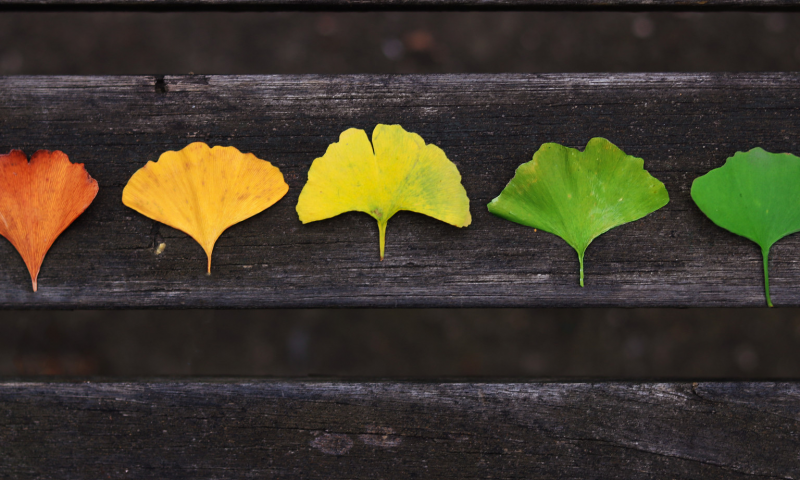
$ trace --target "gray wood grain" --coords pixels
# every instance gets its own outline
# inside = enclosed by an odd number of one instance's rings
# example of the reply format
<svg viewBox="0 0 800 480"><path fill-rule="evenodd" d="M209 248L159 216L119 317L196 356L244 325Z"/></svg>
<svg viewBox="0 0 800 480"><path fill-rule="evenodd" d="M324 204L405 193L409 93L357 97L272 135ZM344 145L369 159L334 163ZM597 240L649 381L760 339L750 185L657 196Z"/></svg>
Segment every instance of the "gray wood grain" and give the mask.
<svg viewBox="0 0 800 480"><path fill-rule="evenodd" d="M796 382L771 383L711 382L687 383L441 383L375 382L367 383L237 380L88 383L0 383L0 466L3 478L26 479L206 479L279 478L284 479L425 478L440 479L513 478L560 479L800 479L800 385Z"/></svg>
<svg viewBox="0 0 800 480"><path fill-rule="evenodd" d="M109 9L152 10L218 9L235 10L294 10L322 9L331 10L399 10L408 9L421 10L637 10L697 10L702 11L747 9L752 10L799 10L800 6L796 0L0 0L0 9L90 9L105 10Z"/></svg>
<svg viewBox="0 0 800 480"><path fill-rule="evenodd" d="M76 162L82 162L101 187L95 202L55 243L45 259L39 279L39 293L31 293L28 274L18 254L6 240L0 241L0 306L14 308L437 306L764 306L760 251L754 243L715 227L692 203L688 192L693 178L723 164L734 152L760 146L772 152L796 152L800 126L800 74L714 74L334 76L0 77L0 150L62 149ZM365 214L352 213L302 226L294 209L310 165L349 126L371 131L377 123L398 123L442 148L458 167L471 202L473 225L462 230L418 214L400 212L389 222L385 261L378 261L377 223ZM494 217L484 207L545 141L581 148L594 136L606 137L628 153L645 159L645 168L667 185L671 204L641 220L612 230L595 240L586 253L586 288L579 288L577 254L559 238ZM136 170L166 150L179 149L194 141L233 146L268 160L283 171L291 190L274 207L225 231L215 247L211 276L205 274L205 256L200 246L184 234L148 219L121 204L121 189ZM770 269L773 302L777 305L800 305L800 236L794 234L773 246ZM163 241L167 248L158 256L153 246Z"/></svg>

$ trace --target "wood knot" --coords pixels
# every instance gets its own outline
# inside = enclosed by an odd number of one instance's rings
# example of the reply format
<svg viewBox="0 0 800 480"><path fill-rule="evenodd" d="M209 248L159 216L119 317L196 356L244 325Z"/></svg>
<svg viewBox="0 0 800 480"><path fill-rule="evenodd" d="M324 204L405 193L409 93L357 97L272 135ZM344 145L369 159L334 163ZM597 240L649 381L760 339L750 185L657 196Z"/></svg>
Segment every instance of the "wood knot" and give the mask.
<svg viewBox="0 0 800 480"><path fill-rule="evenodd" d="M311 446L326 454L339 456L344 455L353 447L353 442L347 435L341 434L324 434L313 439L310 443Z"/></svg>

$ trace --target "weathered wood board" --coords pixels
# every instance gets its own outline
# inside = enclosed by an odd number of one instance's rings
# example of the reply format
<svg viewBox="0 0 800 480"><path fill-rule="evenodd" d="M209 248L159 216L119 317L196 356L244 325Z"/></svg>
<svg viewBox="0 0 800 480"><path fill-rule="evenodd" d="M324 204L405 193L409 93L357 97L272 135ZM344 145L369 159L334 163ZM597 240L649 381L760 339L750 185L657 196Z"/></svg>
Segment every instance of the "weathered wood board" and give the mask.
<svg viewBox="0 0 800 480"><path fill-rule="evenodd" d="M207 9L242 10L402 10L612 10L679 10L684 11L691 10L704 11L745 9L762 11L771 10L797 11L800 7L796 0L0 0L0 9L80 9L107 10L111 9L130 10L170 10Z"/></svg>
<svg viewBox="0 0 800 480"><path fill-rule="evenodd" d="M430 383L379 382L367 383L271 381L241 379L233 381L171 381L127 383L1 383L0 393L0 470L4 479L232 479L255 478L307 479L474 479L478 478L595 479L800 479L800 386L797 382L761 383Z"/></svg>
<svg viewBox="0 0 800 480"><path fill-rule="evenodd" d="M8 242L0 240L0 306L17 308L434 306L451 307L507 306L764 306L760 251L756 245L714 226L693 204L688 191L694 178L723 164L734 152L760 146L772 152L797 152L800 129L800 74L676 74L246 76L0 77L0 150L62 149L76 162L82 162L101 187L96 201L56 242L45 259L39 278L39 292L34 294L23 262ZM349 126L371 131L377 123L398 123L442 148L460 169L471 204L474 224L462 230L418 214L402 212L389 221L385 261L379 262L376 221L364 214L352 213L302 226L294 209L310 164ZM579 288L577 254L559 238L494 217L484 207L545 141L581 148L594 136L606 137L628 153L645 159L645 168L667 185L671 204L641 220L612 230L596 240L586 252L586 288ZM267 211L229 229L216 244L211 276L205 274L206 259L200 246L184 234L150 220L121 205L121 189L136 170L166 150L179 149L194 141L233 146L268 160L282 170L290 187L288 195ZM800 305L800 235L777 242L770 258L772 297L776 305ZM154 245L164 242L167 248L157 255Z"/></svg>

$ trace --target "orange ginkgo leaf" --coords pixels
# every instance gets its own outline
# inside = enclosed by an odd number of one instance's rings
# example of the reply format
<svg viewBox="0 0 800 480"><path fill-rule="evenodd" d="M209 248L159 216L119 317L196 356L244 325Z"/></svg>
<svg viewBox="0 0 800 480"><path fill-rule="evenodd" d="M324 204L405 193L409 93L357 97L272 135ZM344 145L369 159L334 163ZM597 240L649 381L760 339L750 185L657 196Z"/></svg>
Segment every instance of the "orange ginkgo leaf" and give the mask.
<svg viewBox="0 0 800 480"><path fill-rule="evenodd" d="M210 148L204 143L196 142L179 151L168 151L162 154L157 162L149 162L132 176L123 191L123 204L150 218L187 233L201 245L208 257L208 273L210 273L212 252L215 242L227 228L259 213L274 204L287 193L288 187L279 169L249 153L242 153L234 147L217 146Z"/></svg>
<svg viewBox="0 0 800 480"><path fill-rule="evenodd" d="M21 150L13 150L8 154L0 155L0 234L9 240L21 255L31 275L33 291L37 291L37 278L45 255L56 239L93 201L98 191L98 183L88 175L83 164L73 164L63 152L42 150L35 152L29 161Z"/></svg>

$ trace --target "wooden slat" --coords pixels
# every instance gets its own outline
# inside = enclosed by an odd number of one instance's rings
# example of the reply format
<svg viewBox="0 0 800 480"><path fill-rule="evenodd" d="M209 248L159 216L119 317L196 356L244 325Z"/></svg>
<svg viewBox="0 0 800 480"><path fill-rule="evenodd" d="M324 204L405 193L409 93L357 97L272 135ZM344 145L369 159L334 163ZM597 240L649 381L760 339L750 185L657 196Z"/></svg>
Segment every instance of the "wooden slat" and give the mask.
<svg viewBox="0 0 800 480"><path fill-rule="evenodd" d="M717 10L799 10L800 6L796 0L0 0L0 9L72 9L109 10L181 10L194 9L253 10L303 10L314 9L337 10L542 10L682 10L712 11Z"/></svg>
<svg viewBox="0 0 800 480"><path fill-rule="evenodd" d="M104 383L0 383L0 468L5 478L74 479L124 478L129 479L207 479L273 478L291 479L416 478L445 479L500 478L573 479L800 479L800 385L796 383L620 383L365 383L240 380L235 381Z"/></svg>
<svg viewBox="0 0 800 480"><path fill-rule="evenodd" d="M98 179L101 190L93 205L60 237L45 260L34 295L23 262L8 242L0 240L0 307L108 307L551 306L762 306L764 299L760 252L754 243L715 227L694 205L688 193L693 178L723 164L733 152L759 146L774 152L796 152L800 121L800 74L596 74L588 75L252 76L0 77L0 150L61 149ZM474 224L462 230L418 214L400 212L389 223L385 261L378 261L377 226L372 218L356 212L303 226L294 210L310 164L349 126L371 130L378 123L398 123L442 148L460 169L471 203ZM577 255L559 238L491 216L484 207L545 141L581 148L593 136L605 136L630 154L644 158L646 168L667 185L672 202L651 216L603 234L586 251L586 288L579 288ZM211 276L206 276L204 251L186 235L150 220L120 204L122 188L136 170L165 150L179 149L194 141L233 146L270 161L283 171L291 189L285 198L267 211L229 229L216 245ZM775 305L800 305L799 235L776 243L771 255L771 286ZM166 249L158 256L152 246L164 241Z"/></svg>

